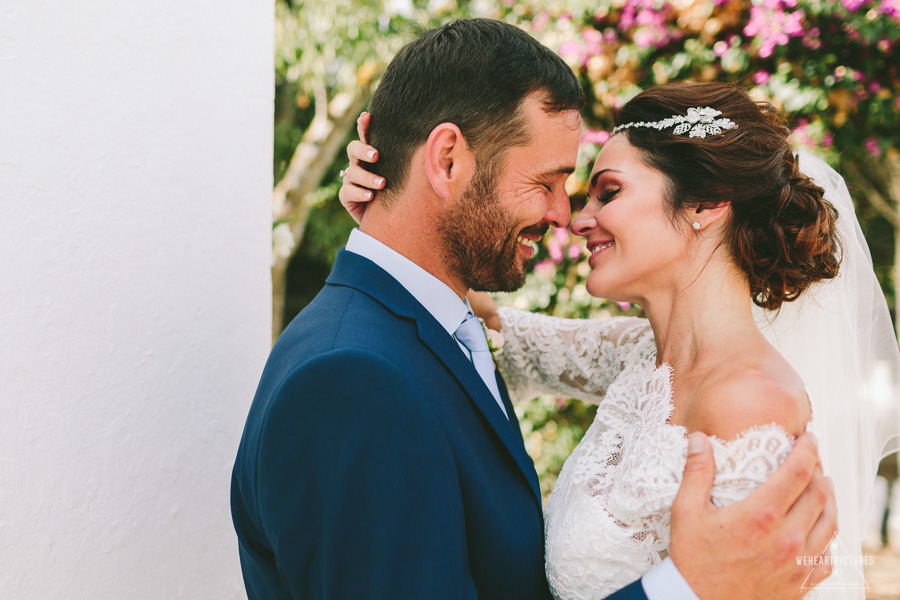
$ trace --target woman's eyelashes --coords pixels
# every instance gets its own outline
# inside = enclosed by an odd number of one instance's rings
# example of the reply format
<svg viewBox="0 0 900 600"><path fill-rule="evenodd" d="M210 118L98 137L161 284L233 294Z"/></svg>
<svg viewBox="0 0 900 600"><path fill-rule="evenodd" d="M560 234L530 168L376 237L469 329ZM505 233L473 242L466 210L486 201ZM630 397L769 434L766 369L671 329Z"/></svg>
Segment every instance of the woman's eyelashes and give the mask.
<svg viewBox="0 0 900 600"><path fill-rule="evenodd" d="M618 195L621 190L620 187L611 187L606 189L596 197L599 203L604 205L608 203L614 199Z"/></svg>

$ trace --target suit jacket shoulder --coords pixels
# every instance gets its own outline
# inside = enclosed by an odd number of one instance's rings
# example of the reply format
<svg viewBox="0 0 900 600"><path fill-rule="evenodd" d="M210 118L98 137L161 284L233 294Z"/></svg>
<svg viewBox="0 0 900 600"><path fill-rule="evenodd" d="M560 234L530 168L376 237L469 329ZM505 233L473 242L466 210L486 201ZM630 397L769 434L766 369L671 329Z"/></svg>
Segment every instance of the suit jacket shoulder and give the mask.
<svg viewBox="0 0 900 600"><path fill-rule="evenodd" d="M418 598L545 599L550 596L543 573L542 517L536 475L519 437L451 336L392 278L368 260L344 252L323 291L285 330L273 349L251 407L233 474L232 509L247 589L251 598Z"/></svg>

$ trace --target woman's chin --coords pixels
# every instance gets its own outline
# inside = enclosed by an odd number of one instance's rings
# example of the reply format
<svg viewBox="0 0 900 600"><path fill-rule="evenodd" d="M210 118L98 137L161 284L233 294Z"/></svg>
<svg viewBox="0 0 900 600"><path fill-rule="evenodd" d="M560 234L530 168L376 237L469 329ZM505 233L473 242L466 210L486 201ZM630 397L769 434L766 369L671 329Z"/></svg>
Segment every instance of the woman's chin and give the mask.
<svg viewBox="0 0 900 600"><path fill-rule="evenodd" d="M617 290L606 282L602 281L599 277L596 277L597 273L593 273L586 279L585 286L589 294L594 297L616 301L617 301L612 295L619 296L615 293L622 290Z"/></svg>

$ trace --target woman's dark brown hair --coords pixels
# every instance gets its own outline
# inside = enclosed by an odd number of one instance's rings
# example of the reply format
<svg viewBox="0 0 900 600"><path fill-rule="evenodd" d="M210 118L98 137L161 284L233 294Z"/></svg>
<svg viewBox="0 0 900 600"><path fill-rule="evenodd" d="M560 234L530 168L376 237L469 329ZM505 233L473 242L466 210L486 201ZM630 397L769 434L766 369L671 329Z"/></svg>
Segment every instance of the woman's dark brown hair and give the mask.
<svg viewBox="0 0 900 600"><path fill-rule="evenodd" d="M685 115L689 108L712 107L736 123L737 127L703 138L675 135L672 128L660 130L643 127L630 128L623 131L631 145L636 146L645 164L663 173L666 179L665 201L672 217L684 216L706 203L727 201L731 203L731 214L725 240L735 261L748 276L753 301L763 308L778 309L782 303L795 300L814 282L836 277L840 261L840 243L836 229L837 211L823 196L824 191L799 171L798 162L788 141L789 129L778 122L777 114L770 104L753 100L739 87L732 83L670 83L647 89L617 111L615 123L654 122L676 115Z"/></svg>

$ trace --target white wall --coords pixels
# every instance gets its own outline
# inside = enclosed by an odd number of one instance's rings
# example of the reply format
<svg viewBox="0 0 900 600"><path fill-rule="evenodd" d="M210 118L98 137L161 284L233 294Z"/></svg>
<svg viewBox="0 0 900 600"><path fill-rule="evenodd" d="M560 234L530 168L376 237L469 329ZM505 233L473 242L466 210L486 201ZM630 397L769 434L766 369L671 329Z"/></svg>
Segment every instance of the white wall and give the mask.
<svg viewBox="0 0 900 600"><path fill-rule="evenodd" d="M273 0L84 0L77 2L3 1L0 5L0 599L224 599L244 596L229 509L230 472L243 422L270 345L270 203L272 182Z"/></svg>

